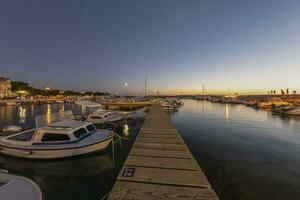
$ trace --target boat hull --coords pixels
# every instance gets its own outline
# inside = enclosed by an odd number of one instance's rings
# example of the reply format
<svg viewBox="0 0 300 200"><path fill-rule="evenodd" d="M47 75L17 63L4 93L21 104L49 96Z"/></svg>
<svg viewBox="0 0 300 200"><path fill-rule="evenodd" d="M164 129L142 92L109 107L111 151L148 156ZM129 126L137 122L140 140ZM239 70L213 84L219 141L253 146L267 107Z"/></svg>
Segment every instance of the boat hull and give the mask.
<svg viewBox="0 0 300 200"><path fill-rule="evenodd" d="M0 172L0 183L6 184L2 187L0 187L0 194L1 200L12 200L16 199L29 200L41 200L43 199L41 190L37 184L31 180L27 178L9 174L4 173Z"/></svg>
<svg viewBox="0 0 300 200"><path fill-rule="evenodd" d="M112 139L112 137L111 137L107 139L106 140L84 146L80 146L75 148L58 148L54 149L48 148L50 149L43 148L45 149L31 148L18 148L5 146L0 144L0 153L5 155L22 158L31 159L56 159L68 157L78 156L91 153L98 151L102 151L105 150L110 143Z"/></svg>

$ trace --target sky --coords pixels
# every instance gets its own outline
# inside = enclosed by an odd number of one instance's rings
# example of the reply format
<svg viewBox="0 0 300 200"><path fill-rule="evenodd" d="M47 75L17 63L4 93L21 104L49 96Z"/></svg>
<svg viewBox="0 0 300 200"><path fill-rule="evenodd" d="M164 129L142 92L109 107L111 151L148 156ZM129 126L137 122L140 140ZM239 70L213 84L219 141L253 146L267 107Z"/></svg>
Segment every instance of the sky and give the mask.
<svg viewBox="0 0 300 200"><path fill-rule="evenodd" d="M282 0L164 0L48 0L0 0L0 76L28 82L32 85L40 88L48 86L54 89L85 91L89 90L123 94L143 95L145 78L147 75L147 88L148 94L187 94L202 93L202 83L207 94L226 94L236 92L242 94L267 93L267 90L285 88L300 90L300 1ZM127 87L123 87L124 82L128 83Z"/></svg>

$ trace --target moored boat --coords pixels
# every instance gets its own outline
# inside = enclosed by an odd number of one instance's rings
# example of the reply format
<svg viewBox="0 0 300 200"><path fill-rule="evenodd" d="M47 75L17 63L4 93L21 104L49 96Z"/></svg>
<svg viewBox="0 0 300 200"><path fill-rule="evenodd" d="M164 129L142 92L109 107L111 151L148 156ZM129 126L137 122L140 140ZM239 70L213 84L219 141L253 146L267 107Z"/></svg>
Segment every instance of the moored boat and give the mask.
<svg viewBox="0 0 300 200"><path fill-rule="evenodd" d="M281 106L279 107L274 107L272 110L272 111L274 114L287 115L296 116L300 116L300 106Z"/></svg>
<svg viewBox="0 0 300 200"><path fill-rule="evenodd" d="M101 104L89 101L77 101L76 104L81 106L82 108L87 109L87 107L90 111L89 115L88 113L87 116L87 120L95 124L112 123L117 123L125 121L123 120L125 119L132 118L133 114L133 112L121 111L117 111L111 110L101 109Z"/></svg>
<svg viewBox="0 0 300 200"><path fill-rule="evenodd" d="M42 200L42 193L39 187L36 183L31 180L27 178L14 175L6 173L0 172L0 199L3 200L21 200L19 199L26 200Z"/></svg>
<svg viewBox="0 0 300 200"><path fill-rule="evenodd" d="M70 119L64 119L64 120L53 123L49 125L34 129L31 129L26 131L1 138L0 143L0 153L11 156L24 158L37 159L52 159L76 156L103 150L108 146L112 139L113 135L113 130L101 129L96 129L92 123L88 122L78 121Z"/></svg>
<svg viewBox="0 0 300 200"><path fill-rule="evenodd" d="M14 125L9 125L5 126L2 130L2 134L1 132L0 135L4 135L4 136L12 134L21 132L23 129L24 128Z"/></svg>
<svg viewBox="0 0 300 200"><path fill-rule="evenodd" d="M177 111L178 110L175 106L168 104L162 104L163 109L167 111Z"/></svg>
<svg viewBox="0 0 300 200"><path fill-rule="evenodd" d="M7 101L6 104L8 106L19 106L20 104L14 101Z"/></svg>
<svg viewBox="0 0 300 200"><path fill-rule="evenodd" d="M269 109L273 107L286 106L291 106L291 104L285 101L284 102L281 98L275 97L271 97L273 98L268 98L268 99L264 101L260 101L256 103L256 107L258 108L262 108Z"/></svg>
<svg viewBox="0 0 300 200"><path fill-rule="evenodd" d="M112 123L118 123L124 121L124 117L117 112L104 110L98 110L92 113L88 116L88 121L89 121L95 124Z"/></svg>

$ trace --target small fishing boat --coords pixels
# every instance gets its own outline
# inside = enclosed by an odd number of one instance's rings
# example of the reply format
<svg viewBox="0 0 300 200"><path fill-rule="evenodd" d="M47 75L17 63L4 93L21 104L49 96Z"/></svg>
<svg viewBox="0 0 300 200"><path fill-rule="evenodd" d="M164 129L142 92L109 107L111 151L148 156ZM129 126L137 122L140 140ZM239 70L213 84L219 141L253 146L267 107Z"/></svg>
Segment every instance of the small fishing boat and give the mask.
<svg viewBox="0 0 300 200"><path fill-rule="evenodd" d="M174 106L170 104L162 104L163 109L167 111L177 111L178 110L177 107Z"/></svg>
<svg viewBox="0 0 300 200"><path fill-rule="evenodd" d="M62 100L56 100L55 103L58 104L63 104L66 103Z"/></svg>
<svg viewBox="0 0 300 200"><path fill-rule="evenodd" d="M41 191L39 187L36 183L31 180L27 178L9 174L7 173L0 172L0 199L3 200L21 200L19 199L26 200L43 200Z"/></svg>
<svg viewBox="0 0 300 200"><path fill-rule="evenodd" d="M117 112L113 111L101 110L101 109L91 113L88 117L88 121L89 121L95 124L112 123L118 123L124 121L124 117L120 114Z"/></svg>
<svg viewBox="0 0 300 200"><path fill-rule="evenodd" d="M2 134L1 132L0 135L4 135L4 136L12 134L21 132L23 129L24 128L14 125L9 125L5 126L2 130Z"/></svg>
<svg viewBox="0 0 300 200"><path fill-rule="evenodd" d="M124 121L124 119L132 118L133 116L133 112L123 111L119 111L111 110L101 109L101 104L89 101L76 101L75 103L83 108L84 108L84 110L88 109L91 111L90 112L87 116L88 121L93 122L94 124L113 123L118 123Z"/></svg>
<svg viewBox="0 0 300 200"><path fill-rule="evenodd" d="M287 115L296 116L300 116L300 107L298 106L282 106L278 107L274 107L272 110L272 111L274 114Z"/></svg>
<svg viewBox="0 0 300 200"><path fill-rule="evenodd" d="M6 104L8 106L19 106L20 104L14 101L7 101Z"/></svg>
<svg viewBox="0 0 300 200"><path fill-rule="evenodd" d="M76 156L103 150L108 146L112 139L113 135L113 130L103 129L96 129L94 125L90 122L78 121L71 119L64 119L62 120L43 127L32 129L19 133L4 137L0 139L0 153L11 156L24 158L37 159L52 159Z"/></svg>
<svg viewBox="0 0 300 200"><path fill-rule="evenodd" d="M291 104L287 102L282 100L281 98L275 97L271 97L266 100L257 102L256 105L257 108L262 108L269 109L273 107L286 106L290 106Z"/></svg>

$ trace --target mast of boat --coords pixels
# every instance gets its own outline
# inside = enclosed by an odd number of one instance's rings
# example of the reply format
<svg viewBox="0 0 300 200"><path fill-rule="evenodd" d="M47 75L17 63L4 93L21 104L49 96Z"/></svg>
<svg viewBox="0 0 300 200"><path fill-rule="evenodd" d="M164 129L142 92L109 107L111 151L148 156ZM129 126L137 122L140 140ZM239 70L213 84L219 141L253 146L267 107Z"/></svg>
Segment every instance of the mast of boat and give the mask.
<svg viewBox="0 0 300 200"><path fill-rule="evenodd" d="M147 75L145 78L145 88L144 95L146 98L147 94Z"/></svg>

